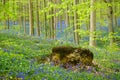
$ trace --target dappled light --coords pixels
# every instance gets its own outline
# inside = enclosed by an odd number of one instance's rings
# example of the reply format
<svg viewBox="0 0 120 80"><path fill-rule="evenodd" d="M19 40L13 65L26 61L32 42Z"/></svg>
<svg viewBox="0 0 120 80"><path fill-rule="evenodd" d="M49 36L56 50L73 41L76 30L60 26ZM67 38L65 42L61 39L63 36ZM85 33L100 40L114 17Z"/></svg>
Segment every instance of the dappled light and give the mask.
<svg viewBox="0 0 120 80"><path fill-rule="evenodd" d="M0 80L119 80L120 78L120 9L120 0L0 0Z"/></svg>

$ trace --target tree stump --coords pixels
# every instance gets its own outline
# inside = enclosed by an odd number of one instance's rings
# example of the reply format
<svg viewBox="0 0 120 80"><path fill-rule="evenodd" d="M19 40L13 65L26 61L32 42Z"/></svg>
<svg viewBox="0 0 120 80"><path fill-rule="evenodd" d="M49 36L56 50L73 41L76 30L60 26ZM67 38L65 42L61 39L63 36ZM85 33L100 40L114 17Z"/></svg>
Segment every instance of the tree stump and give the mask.
<svg viewBox="0 0 120 80"><path fill-rule="evenodd" d="M66 65L70 65L75 66L79 65L79 67L84 65L85 66L91 66L92 64L93 57L93 53L88 49L83 48L79 48L67 46L58 46L60 47L56 47L52 48L51 60L54 64L55 65L63 65L64 68L68 68L67 67Z"/></svg>

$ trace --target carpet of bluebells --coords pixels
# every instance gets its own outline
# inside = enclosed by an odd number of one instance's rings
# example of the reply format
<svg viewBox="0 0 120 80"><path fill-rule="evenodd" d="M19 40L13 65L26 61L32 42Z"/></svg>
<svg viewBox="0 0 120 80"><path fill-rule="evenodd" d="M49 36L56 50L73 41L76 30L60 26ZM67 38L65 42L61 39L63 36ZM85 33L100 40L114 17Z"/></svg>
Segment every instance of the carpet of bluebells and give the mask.
<svg viewBox="0 0 120 80"><path fill-rule="evenodd" d="M120 48L115 46L111 49L107 48L101 49L103 48L91 48L91 50L94 54L94 58L93 63L97 65L97 67L95 67L87 66L90 68L85 69L81 69L77 66L75 66L74 71L71 67L67 69L62 68L64 67L58 66L53 66L55 65L51 62L42 62L42 58L50 54L51 52L52 47L57 46L55 45L60 45L62 44L61 43L51 40L45 40L40 38L27 36L25 37L17 33L16 34L12 34L1 32L0 33L0 80L119 80L120 78ZM70 45L72 44L63 44L62 45Z"/></svg>

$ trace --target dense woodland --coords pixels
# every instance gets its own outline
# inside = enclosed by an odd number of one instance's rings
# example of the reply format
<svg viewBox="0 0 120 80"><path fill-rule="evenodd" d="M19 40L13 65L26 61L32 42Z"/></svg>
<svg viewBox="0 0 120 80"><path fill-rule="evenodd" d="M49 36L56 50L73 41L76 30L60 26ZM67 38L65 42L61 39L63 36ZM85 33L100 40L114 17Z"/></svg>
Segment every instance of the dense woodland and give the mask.
<svg viewBox="0 0 120 80"><path fill-rule="evenodd" d="M119 60L120 54L120 0L0 0L0 80L116 80L120 79L120 58ZM77 69L79 71L68 70L58 67L52 65L48 62L42 63L42 58L51 53L51 48L58 46L62 46L67 46L82 47L90 49L94 55L93 62L98 66L96 70L92 66L90 71L86 70L82 71Z"/></svg>

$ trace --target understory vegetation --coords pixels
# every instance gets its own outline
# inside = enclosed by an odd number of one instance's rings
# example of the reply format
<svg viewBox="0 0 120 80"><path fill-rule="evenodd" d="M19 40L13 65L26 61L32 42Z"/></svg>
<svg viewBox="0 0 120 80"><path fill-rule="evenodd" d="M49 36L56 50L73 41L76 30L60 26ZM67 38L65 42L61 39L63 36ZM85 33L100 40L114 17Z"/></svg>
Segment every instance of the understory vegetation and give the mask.
<svg viewBox="0 0 120 80"><path fill-rule="evenodd" d="M120 78L120 50L119 46L113 46L112 49L108 46L102 47L103 48L98 47L96 48L84 46L81 45L81 47L85 47L90 49L93 52L94 56L93 63L97 65L99 67L95 70L97 71L94 71L94 68L91 67L89 70L85 70L81 71L77 70L76 71L69 69L65 69L61 67L57 66L55 66L49 62L45 62L41 61L42 59L43 58L50 54L51 52L52 47L59 46L59 45L72 46L76 46L74 45L66 42L62 42L57 40L47 40L39 38L34 36L35 37L26 36L26 37L19 34L6 33L1 31L0 34L0 80L119 80Z"/></svg>

